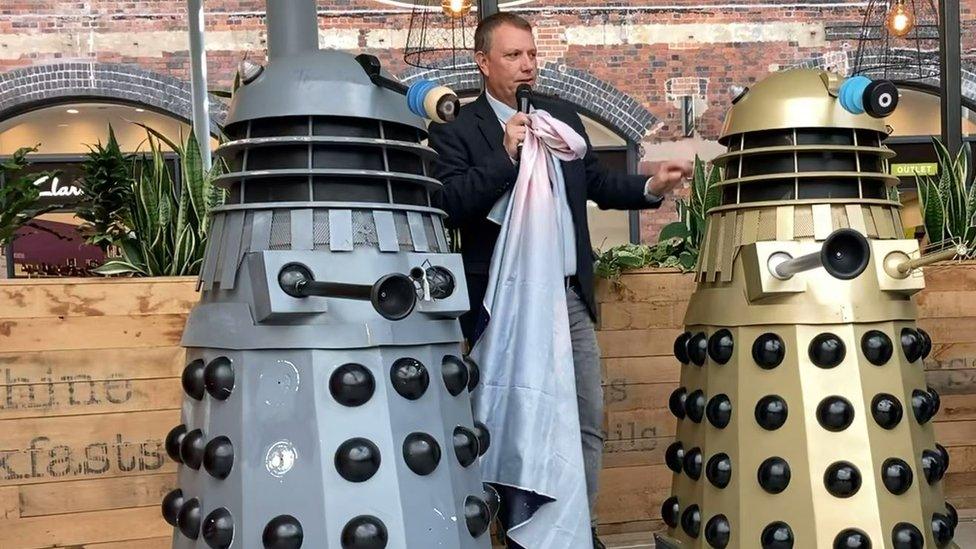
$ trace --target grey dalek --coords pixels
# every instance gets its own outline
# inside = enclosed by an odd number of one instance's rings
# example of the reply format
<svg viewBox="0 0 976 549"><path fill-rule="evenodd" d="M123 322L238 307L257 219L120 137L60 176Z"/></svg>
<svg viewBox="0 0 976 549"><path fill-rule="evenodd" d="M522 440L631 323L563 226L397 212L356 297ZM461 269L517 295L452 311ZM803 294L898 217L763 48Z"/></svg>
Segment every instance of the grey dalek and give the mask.
<svg viewBox="0 0 976 549"><path fill-rule="evenodd" d="M376 58L318 49L315 0L268 2L269 64L243 69L225 129L229 139L217 151L230 168L217 182L228 191L227 204L215 210L200 280L201 299L188 318L182 344L187 348L182 421L166 438L167 453L180 463L177 488L163 499L162 515L174 527L173 548L320 549L489 548L487 529L498 496L484 491L477 460L489 445L487 430L473 422L469 392L478 384L478 367L461 355L459 317L469 307L460 256L449 252L440 210L431 207L430 195L441 183L428 176L428 161L436 154L422 143L427 131L421 113L442 122L455 117L458 99L447 90L424 82L407 89L383 73Z"/></svg>

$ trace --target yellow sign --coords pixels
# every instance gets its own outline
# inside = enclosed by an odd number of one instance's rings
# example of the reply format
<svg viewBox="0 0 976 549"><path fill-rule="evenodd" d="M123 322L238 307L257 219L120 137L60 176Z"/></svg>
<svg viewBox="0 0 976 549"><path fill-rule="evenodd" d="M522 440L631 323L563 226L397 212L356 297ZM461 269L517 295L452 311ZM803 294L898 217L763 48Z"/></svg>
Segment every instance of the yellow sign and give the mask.
<svg viewBox="0 0 976 549"><path fill-rule="evenodd" d="M938 174L938 163L902 163L900 164L890 164L891 174L899 177L919 175L924 176L934 176Z"/></svg>

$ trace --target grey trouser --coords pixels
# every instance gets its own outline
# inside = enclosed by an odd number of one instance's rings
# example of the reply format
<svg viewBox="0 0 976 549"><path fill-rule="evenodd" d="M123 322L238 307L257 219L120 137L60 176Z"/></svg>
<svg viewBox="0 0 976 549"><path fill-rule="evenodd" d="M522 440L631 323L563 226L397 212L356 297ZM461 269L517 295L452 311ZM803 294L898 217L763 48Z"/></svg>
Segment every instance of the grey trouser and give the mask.
<svg viewBox="0 0 976 549"><path fill-rule="evenodd" d="M592 525L596 525L596 505L599 476L602 465L602 456L605 434L603 428L603 409L604 397L601 378L600 353L597 342L594 324L584 303L573 289L567 289L567 303L574 362L585 475Z"/></svg>

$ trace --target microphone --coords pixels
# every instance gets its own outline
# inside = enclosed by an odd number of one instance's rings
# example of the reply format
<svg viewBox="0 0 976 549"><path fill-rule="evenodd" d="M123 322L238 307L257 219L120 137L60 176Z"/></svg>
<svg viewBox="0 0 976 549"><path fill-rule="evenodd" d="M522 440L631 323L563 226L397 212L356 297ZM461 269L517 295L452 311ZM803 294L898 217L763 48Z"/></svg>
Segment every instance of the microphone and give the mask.
<svg viewBox="0 0 976 549"><path fill-rule="evenodd" d="M519 112L529 113L530 101L532 94L532 89L529 84L523 83L518 86L516 92L516 98Z"/></svg>
<svg viewBox="0 0 976 549"><path fill-rule="evenodd" d="M530 100L533 92L531 87L528 83L523 83L518 86L516 90L516 100L519 112L528 114L530 106ZM522 148L522 144L520 143L517 148L517 155L520 160Z"/></svg>

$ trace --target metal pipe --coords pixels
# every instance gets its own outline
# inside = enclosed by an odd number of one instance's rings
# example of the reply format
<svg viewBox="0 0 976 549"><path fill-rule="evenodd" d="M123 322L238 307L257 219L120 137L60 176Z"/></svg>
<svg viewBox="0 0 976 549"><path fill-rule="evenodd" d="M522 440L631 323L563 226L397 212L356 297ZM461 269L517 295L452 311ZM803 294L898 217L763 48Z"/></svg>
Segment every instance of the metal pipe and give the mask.
<svg viewBox="0 0 976 549"><path fill-rule="evenodd" d="M940 11L939 22L940 44L940 70L942 142L953 156L958 152L962 145L962 106L961 83L961 41L959 0L941 0L938 2Z"/></svg>
<svg viewBox="0 0 976 549"><path fill-rule="evenodd" d="M204 169L209 172L212 165L212 158L210 137L209 104L207 85L206 54L204 37L205 29L203 0L189 0L188 5L191 78L192 114L193 130L197 140Z"/></svg>
<svg viewBox="0 0 976 549"><path fill-rule="evenodd" d="M316 0L266 0L268 57L269 61L280 57L284 57L318 49L318 28L317 5Z"/></svg>
<svg viewBox="0 0 976 549"><path fill-rule="evenodd" d="M478 0L478 11L479 21L499 12L498 0Z"/></svg>
<svg viewBox="0 0 976 549"><path fill-rule="evenodd" d="M818 268L822 266L822 254L818 251L795 258L790 257L788 254L782 253L771 255L769 260L771 275L772 273L777 279L786 280L799 273Z"/></svg>

